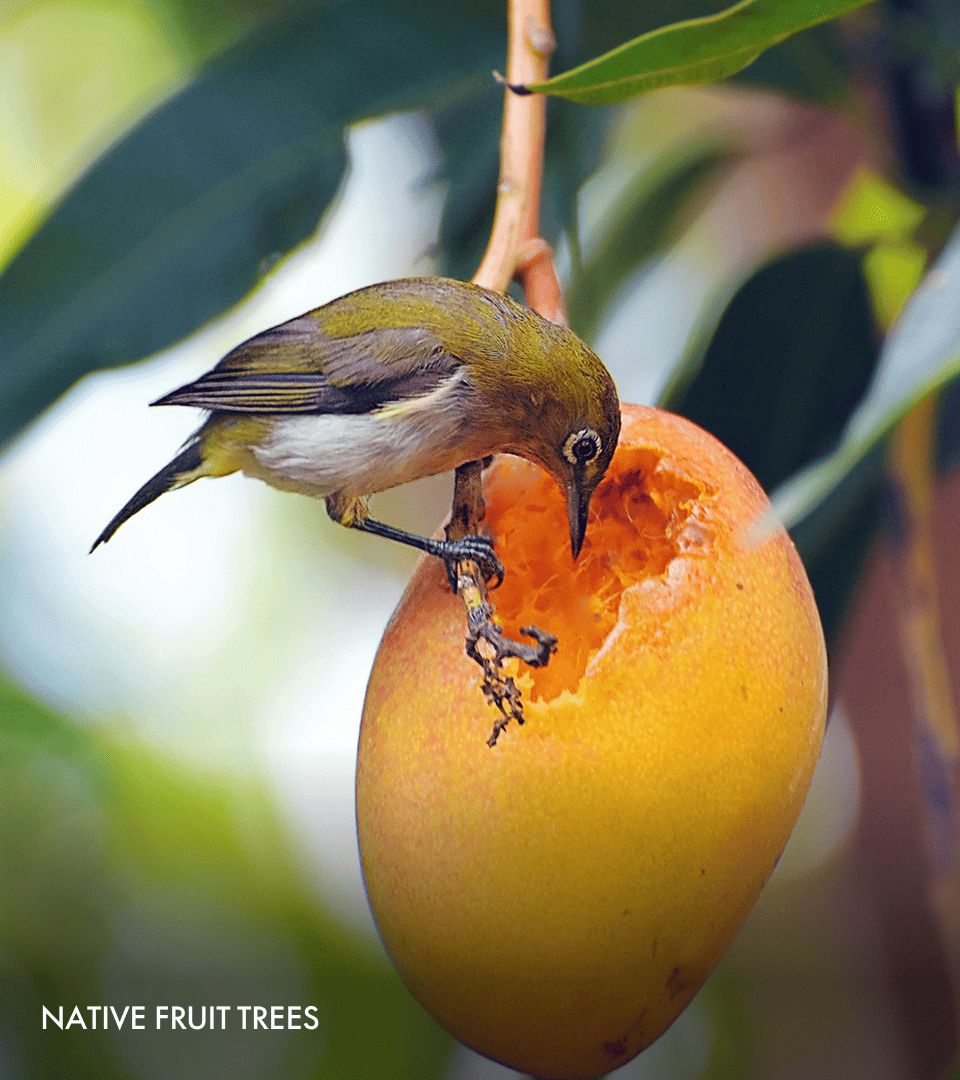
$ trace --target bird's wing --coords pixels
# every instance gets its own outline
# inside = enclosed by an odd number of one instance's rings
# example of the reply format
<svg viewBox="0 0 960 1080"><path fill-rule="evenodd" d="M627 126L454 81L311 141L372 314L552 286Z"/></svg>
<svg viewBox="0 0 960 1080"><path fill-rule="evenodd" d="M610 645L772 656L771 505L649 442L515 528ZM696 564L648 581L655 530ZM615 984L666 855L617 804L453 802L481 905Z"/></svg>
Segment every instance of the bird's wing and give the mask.
<svg viewBox="0 0 960 1080"><path fill-rule="evenodd" d="M366 328L350 335L334 336L325 332L318 317L325 309L320 309L257 335L231 352L211 372L155 401L154 405L184 405L231 413L366 413L384 404L422 396L438 387L455 374L462 362L446 351L434 332L419 326Z"/></svg>

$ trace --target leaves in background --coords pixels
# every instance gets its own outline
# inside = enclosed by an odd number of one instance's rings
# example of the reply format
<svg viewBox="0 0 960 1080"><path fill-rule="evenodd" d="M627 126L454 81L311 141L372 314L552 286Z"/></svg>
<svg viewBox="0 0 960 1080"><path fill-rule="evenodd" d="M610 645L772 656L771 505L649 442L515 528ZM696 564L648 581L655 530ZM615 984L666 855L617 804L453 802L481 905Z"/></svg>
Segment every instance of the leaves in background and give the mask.
<svg viewBox="0 0 960 1080"><path fill-rule="evenodd" d="M746 462L764 487L770 489L834 444L849 415L866 390L876 362L877 346L871 304L859 253L832 243L820 243L789 253L765 265L744 282L726 308L707 347L698 372L684 391L673 391L666 404L704 425Z"/></svg>
<svg viewBox="0 0 960 1080"><path fill-rule="evenodd" d="M22 768L27 759L39 753L67 758L74 762L89 765L92 760L90 740L82 730L11 683L0 672L0 770L0 778L12 768Z"/></svg>
<svg viewBox="0 0 960 1080"><path fill-rule="evenodd" d="M839 444L830 454L808 466L777 489L773 499L775 512L790 526L802 520L828 497L857 463L869 453L912 406L941 387L960 372L960 230L958 226L942 254L909 301L884 343L872 385L844 428Z"/></svg>
<svg viewBox="0 0 960 1080"><path fill-rule="evenodd" d="M78 183L0 278L0 442L9 438L83 374L100 367L130 362L175 342L234 303L256 284L263 260L291 249L311 232L339 186L344 166L343 127L366 117L406 108L455 92L502 60L502 32L454 5L438 9L426 0L395 5L385 0L362 4L336 1L287 13L233 49L116 145Z"/></svg>
<svg viewBox="0 0 960 1080"><path fill-rule="evenodd" d="M790 529L790 534L804 562L816 599L828 647L831 651L837 643L867 556L876 533L884 519L884 454L873 452L860 461L831 494L809 515Z"/></svg>
<svg viewBox="0 0 960 1080"><path fill-rule="evenodd" d="M499 153L499 100L485 93L456 101L436 114L436 128L443 161L442 176L451 184L440 229L440 271L455 277L469 277L482 255L493 217ZM541 231L554 244L564 233L571 242L575 279L578 250L577 196L587 178L595 171L612 114L605 110L581 110L559 97L549 104ZM615 45L623 34L641 34L672 18L712 15L723 8L720 0L656 0L639 5L626 0L554 0L553 23L559 48L551 60L555 67L571 66L579 56L604 51ZM744 76L749 84L772 88L804 99L823 101L836 99L847 81L844 60L833 26L820 26L799 38L789 39L768 52ZM675 224L668 214L664 228L654 227L657 235L647 242L644 228L652 223L649 215L641 223L640 233L627 231L625 251L610 231L604 240L614 257L606 265L622 269L613 288L676 234ZM572 295L568 307L577 313L573 324L589 337L602 312L581 292L579 297ZM696 177L684 175L679 182L690 181L690 189L671 198L666 188L660 195L677 209L696 185ZM591 299L602 295L599 289L583 281ZM638 179L636 197L644 198L646 182ZM578 293L581 282L574 279L573 292ZM599 267L599 259L593 259L591 273ZM680 158L690 152L685 148L677 152Z"/></svg>
<svg viewBox="0 0 960 1080"><path fill-rule="evenodd" d="M163 27L164 36L173 41L195 61L202 62L218 51L236 41L242 33L250 31L259 23L280 13L284 7L289 7L289 0L234 0L229 4L199 4L192 0L146 0L146 4L155 20Z"/></svg>
<svg viewBox="0 0 960 1080"><path fill-rule="evenodd" d="M552 67L562 71L575 65L578 57L593 56L608 52L628 40L654 30L672 21L715 15L729 5L729 0L644 0L643 4L632 0L553 0L551 5L553 24L559 46L552 59Z"/></svg>
<svg viewBox="0 0 960 1080"><path fill-rule="evenodd" d="M568 308L571 326L588 341L593 340L605 312L621 286L640 268L674 242L686 223L693 198L730 158L730 149L718 142L697 140L672 148L636 177L612 207L595 245L585 258L580 272L574 279L568 292Z"/></svg>
<svg viewBox="0 0 960 1080"><path fill-rule="evenodd" d="M939 410L936 447L936 466L939 471L948 471L960 464L960 380L954 379L942 392L939 399Z"/></svg>
<svg viewBox="0 0 960 1080"><path fill-rule="evenodd" d="M823 23L787 39L765 51L751 64L734 77L740 84L757 89L773 89L799 100L836 106L840 104L849 85L851 73L842 37L837 26L831 23Z"/></svg>
<svg viewBox="0 0 960 1080"><path fill-rule="evenodd" d="M881 65L881 84L889 114L890 137L896 149L898 172L912 189L924 192L929 202L953 201L960 178L960 165L955 137L955 90L960 77L960 22L956 0L891 0L879 9L883 28L882 49L876 57Z"/></svg>
<svg viewBox="0 0 960 1080"><path fill-rule="evenodd" d="M683 389L675 388L665 404L702 425L740 456L768 491L834 444L869 383L877 362L878 349L872 307L859 253L826 242L795 251L764 266L741 286L723 313L696 375ZM812 581L828 637L837 629L859 564L876 524L878 462L865 466L837 498L795 535Z"/></svg>
<svg viewBox="0 0 960 1080"><path fill-rule="evenodd" d="M576 68L525 88L530 91L565 97L582 103L597 104L617 102L647 91L673 85L694 85L719 80L744 69L765 50L798 32L846 13L872 0L745 0L717 14L688 20L656 29Z"/></svg>
<svg viewBox="0 0 960 1080"><path fill-rule="evenodd" d="M411 997L383 956L330 916L304 879L303 866L291 846L288 828L263 782L228 772L209 773L170 759L110 726L81 727L13 686L0 674L0 1000L4 1026L4 1052L25 1077L68 1075L74 1080L121 1080L146 1075L207 1076L237 1074L236 1061L248 1063L242 1075L292 1076L310 1080L340 1080L348 1075L374 1080L438 1079L445 1074L451 1040ZM181 1031L146 1031L132 1042L118 1041L114 1030L44 1030L37 1021L42 1006L130 999L148 1004L174 1001L190 1004L286 1001L317 1006L321 1029L245 1032L235 1023L190 1040ZM370 1037L370 1031L389 1032L389 1054L384 1040Z"/></svg>
<svg viewBox="0 0 960 1080"><path fill-rule="evenodd" d="M500 94L473 94L438 111L435 117L435 130L440 149L440 174L448 186L439 232L438 270L448 276L465 279L471 276L480 260L486 243L493 217L499 166L499 131L502 106Z"/></svg>
<svg viewBox="0 0 960 1080"><path fill-rule="evenodd" d="M492 79L487 79L481 92L469 98L462 98L436 112L435 127L441 150L441 176L450 184L440 228L439 261L441 272L457 278L470 278L482 256L492 225L499 165L499 146L502 98ZM597 168L610 115L601 109L586 114L560 99L549 104L541 209L541 234L554 245L564 236L577 238L577 197L584 182ZM551 61L562 66L573 62L585 34L593 39L610 25L599 21L605 13L612 20L625 18L629 13L622 0L601 0L583 4L578 0L558 0L552 12L558 47ZM497 20L502 22L503 10L497 7Z"/></svg>
<svg viewBox="0 0 960 1080"><path fill-rule="evenodd" d="M575 267L581 258L580 241L579 196L585 183L600 166L604 146L614 115L612 110L592 110L586 113L570 102L558 99L548 104L548 121L549 133L545 154L541 212L541 234L555 245L564 236L570 244Z"/></svg>

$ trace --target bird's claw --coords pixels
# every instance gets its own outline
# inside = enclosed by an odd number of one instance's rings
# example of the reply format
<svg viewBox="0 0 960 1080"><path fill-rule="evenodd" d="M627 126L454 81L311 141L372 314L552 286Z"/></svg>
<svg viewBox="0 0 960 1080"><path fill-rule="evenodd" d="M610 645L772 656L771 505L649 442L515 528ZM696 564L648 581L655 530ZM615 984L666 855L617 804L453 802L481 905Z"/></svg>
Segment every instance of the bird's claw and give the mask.
<svg viewBox="0 0 960 1080"><path fill-rule="evenodd" d="M496 589L503 583L505 571L503 564L495 553L493 539L487 536L477 534L465 536L459 539L446 541L443 556L451 588L455 594L458 590L458 563L468 561L476 563L489 588Z"/></svg>
<svg viewBox="0 0 960 1080"><path fill-rule="evenodd" d="M483 672L482 688L486 700L497 708L499 714L487 743L491 747L495 746L501 733L513 719L519 726L524 724L523 704L520 690L513 677L503 673L502 662L508 658L515 658L532 667L544 667L557 650L557 637L534 626L520 627L521 634L534 640L535 644L528 644L506 637L498 623L494 621L489 606L484 605L484 610L479 611L470 628L466 643L466 654L479 664Z"/></svg>

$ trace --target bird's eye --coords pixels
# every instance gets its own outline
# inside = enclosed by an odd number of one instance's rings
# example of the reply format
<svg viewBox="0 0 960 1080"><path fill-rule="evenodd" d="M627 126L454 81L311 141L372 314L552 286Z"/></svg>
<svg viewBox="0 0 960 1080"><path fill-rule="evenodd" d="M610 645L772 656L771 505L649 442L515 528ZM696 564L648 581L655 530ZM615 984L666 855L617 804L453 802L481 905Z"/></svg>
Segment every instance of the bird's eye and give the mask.
<svg viewBox="0 0 960 1080"><path fill-rule="evenodd" d="M564 457L572 464L576 466L583 466L595 458L600 452L602 444L600 438L596 432L591 429L583 429L570 434L564 444L563 451Z"/></svg>

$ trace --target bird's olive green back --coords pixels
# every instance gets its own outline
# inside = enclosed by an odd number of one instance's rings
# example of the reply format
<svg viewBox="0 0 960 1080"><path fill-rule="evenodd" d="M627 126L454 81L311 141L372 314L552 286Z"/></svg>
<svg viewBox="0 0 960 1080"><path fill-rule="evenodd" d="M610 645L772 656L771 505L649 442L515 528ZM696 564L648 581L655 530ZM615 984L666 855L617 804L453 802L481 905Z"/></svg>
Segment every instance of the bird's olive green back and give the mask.
<svg viewBox="0 0 960 1080"><path fill-rule="evenodd" d="M495 295L465 283L430 277L389 282L364 288L252 338L228 354L210 373L160 399L157 404L189 405L225 412L295 413L300 412L367 412L386 402L408 399L426 394L478 355L503 357L507 354L505 320Z"/></svg>
<svg viewBox="0 0 960 1080"><path fill-rule="evenodd" d="M571 332L549 322L505 296L468 283L442 278L408 278L365 287L254 337L228 354L210 373L160 399L159 404L191 405L219 412L274 414L319 412L368 413L386 404L421 398L459 372L466 387L474 389L473 405L510 425L528 427L533 419L569 431L568 417L591 426L601 423L598 402L608 399L612 384L599 359Z"/></svg>

